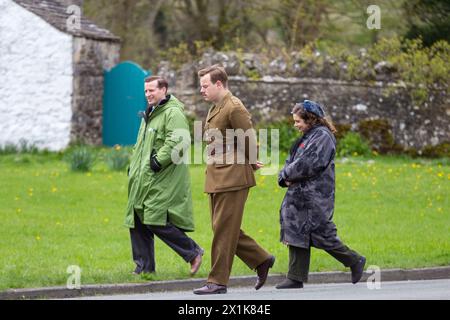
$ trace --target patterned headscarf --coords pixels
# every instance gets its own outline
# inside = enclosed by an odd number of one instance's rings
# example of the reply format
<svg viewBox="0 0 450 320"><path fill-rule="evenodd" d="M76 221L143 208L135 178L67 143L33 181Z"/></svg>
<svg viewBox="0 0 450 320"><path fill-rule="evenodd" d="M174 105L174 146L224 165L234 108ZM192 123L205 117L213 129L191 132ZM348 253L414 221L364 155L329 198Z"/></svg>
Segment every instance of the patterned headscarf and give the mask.
<svg viewBox="0 0 450 320"><path fill-rule="evenodd" d="M325 115L323 108L317 103L313 101L308 100L304 100L302 104L305 110L309 112L314 114L320 118L323 118Z"/></svg>

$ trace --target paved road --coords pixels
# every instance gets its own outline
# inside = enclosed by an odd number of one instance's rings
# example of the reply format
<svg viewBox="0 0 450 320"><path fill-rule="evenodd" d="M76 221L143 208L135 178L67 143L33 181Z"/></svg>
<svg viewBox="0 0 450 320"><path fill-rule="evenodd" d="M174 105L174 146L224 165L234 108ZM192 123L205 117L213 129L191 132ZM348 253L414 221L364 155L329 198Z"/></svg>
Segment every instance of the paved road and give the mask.
<svg viewBox="0 0 450 320"><path fill-rule="evenodd" d="M229 288L227 294L217 295L199 296L192 294L192 291L157 292L144 294L121 295L88 297L78 298L76 299L125 300L236 300L321 300L319 299L332 300L340 299L349 300L361 300L398 299L402 300L409 299L433 299L450 300L450 279L446 280L407 281L387 282L381 282L381 287L378 289L368 289L367 283L359 283L355 285L349 284L315 284L307 285L304 289L276 290L273 286L265 287L257 291L249 287L243 287Z"/></svg>

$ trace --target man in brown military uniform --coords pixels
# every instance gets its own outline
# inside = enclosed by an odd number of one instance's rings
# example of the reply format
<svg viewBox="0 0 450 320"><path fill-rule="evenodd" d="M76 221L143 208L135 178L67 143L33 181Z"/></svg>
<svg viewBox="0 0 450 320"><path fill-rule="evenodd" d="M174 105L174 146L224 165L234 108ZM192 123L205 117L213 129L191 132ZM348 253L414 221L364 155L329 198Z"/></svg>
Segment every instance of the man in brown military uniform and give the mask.
<svg viewBox="0 0 450 320"><path fill-rule="evenodd" d="M208 145L207 150L208 155L206 172L205 191L209 196L213 234L211 254L211 270L206 285L193 291L197 294L209 294L226 293L234 256L235 254L252 269L256 269L258 277L255 287L256 291L263 286L267 278L269 269L273 266L275 258L262 248L250 237L240 229L246 200L249 192L249 188L256 185L254 171L263 166L256 159L256 141L252 126L250 114L240 100L232 95L227 86L228 77L223 67L215 65L197 72L200 78L201 93L205 100L214 103L213 107L209 110L205 126L205 134ZM226 138L231 131L234 135L231 140ZM244 145L238 141L244 136Z"/></svg>

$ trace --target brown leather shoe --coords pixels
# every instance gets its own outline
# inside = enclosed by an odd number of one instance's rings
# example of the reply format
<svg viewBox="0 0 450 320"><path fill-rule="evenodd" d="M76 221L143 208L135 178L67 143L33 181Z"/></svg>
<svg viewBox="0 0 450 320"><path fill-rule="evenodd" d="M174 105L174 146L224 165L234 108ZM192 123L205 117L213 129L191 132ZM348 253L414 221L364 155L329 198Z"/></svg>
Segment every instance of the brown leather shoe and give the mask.
<svg viewBox="0 0 450 320"><path fill-rule="evenodd" d="M263 286L266 281L268 275L269 269L273 266L275 261L275 256L271 256L256 268L258 278L257 281L255 285L255 289L258 290Z"/></svg>
<svg viewBox="0 0 450 320"><path fill-rule="evenodd" d="M191 261L190 262L191 266L191 270L190 271L191 275L195 275L199 269L201 265L202 261L202 258L203 252L201 252Z"/></svg>
<svg viewBox="0 0 450 320"><path fill-rule="evenodd" d="M223 285L219 285L214 283L206 283L203 287L193 290L193 293L198 295L217 294L223 294L227 293L227 287Z"/></svg>

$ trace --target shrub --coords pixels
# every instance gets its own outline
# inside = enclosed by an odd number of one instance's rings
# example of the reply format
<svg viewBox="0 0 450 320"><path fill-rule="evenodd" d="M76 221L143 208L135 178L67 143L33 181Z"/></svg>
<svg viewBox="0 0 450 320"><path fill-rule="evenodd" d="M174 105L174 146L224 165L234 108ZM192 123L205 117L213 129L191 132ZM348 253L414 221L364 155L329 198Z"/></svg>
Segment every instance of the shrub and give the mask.
<svg viewBox="0 0 450 320"><path fill-rule="evenodd" d="M71 150L66 156L66 160L69 164L72 171L80 171L85 172L91 170L95 162L96 157L93 151L87 147L83 146L79 146L81 147L76 147Z"/></svg>
<svg viewBox="0 0 450 320"><path fill-rule="evenodd" d="M376 151L381 154L397 154L403 152L403 147L396 143L394 138L392 134L392 127L386 119L376 119L372 120L364 120L359 122L359 127L358 131L362 136L369 144L371 149Z"/></svg>
<svg viewBox="0 0 450 320"><path fill-rule="evenodd" d="M130 154L129 150L118 145L117 145L108 152L105 157L105 161L109 169L116 171L121 171L125 169L128 165L130 160Z"/></svg>
<svg viewBox="0 0 450 320"><path fill-rule="evenodd" d="M291 147L294 142L300 135L299 131L293 126L293 122L291 118L286 118L286 119L279 121L271 123L262 123L258 124L256 129L259 131L261 129L268 129L267 135L268 151L270 151L271 147L271 129L279 129L279 152L289 152Z"/></svg>
<svg viewBox="0 0 450 320"><path fill-rule="evenodd" d="M422 156L430 158L443 158L445 157L450 158L450 142L444 142L434 146L427 146L421 151Z"/></svg>
<svg viewBox="0 0 450 320"><path fill-rule="evenodd" d="M0 154L14 154L19 153L19 149L16 145L7 143L3 146L0 147Z"/></svg>
<svg viewBox="0 0 450 320"><path fill-rule="evenodd" d="M344 137L351 129L351 125L349 124L344 124L334 123L334 125L337 131L335 134L335 136L338 141Z"/></svg>
<svg viewBox="0 0 450 320"><path fill-rule="evenodd" d="M356 156L361 155L366 156L370 155L371 150L368 144L358 133L354 132L348 132L343 138L339 140L337 148L337 155L342 157L343 156L351 156L349 155Z"/></svg>
<svg viewBox="0 0 450 320"><path fill-rule="evenodd" d="M17 144L8 143L2 146L0 146L0 154L13 154L26 153L35 154L39 152L37 148L34 144L30 143L24 139L20 139L18 146Z"/></svg>

